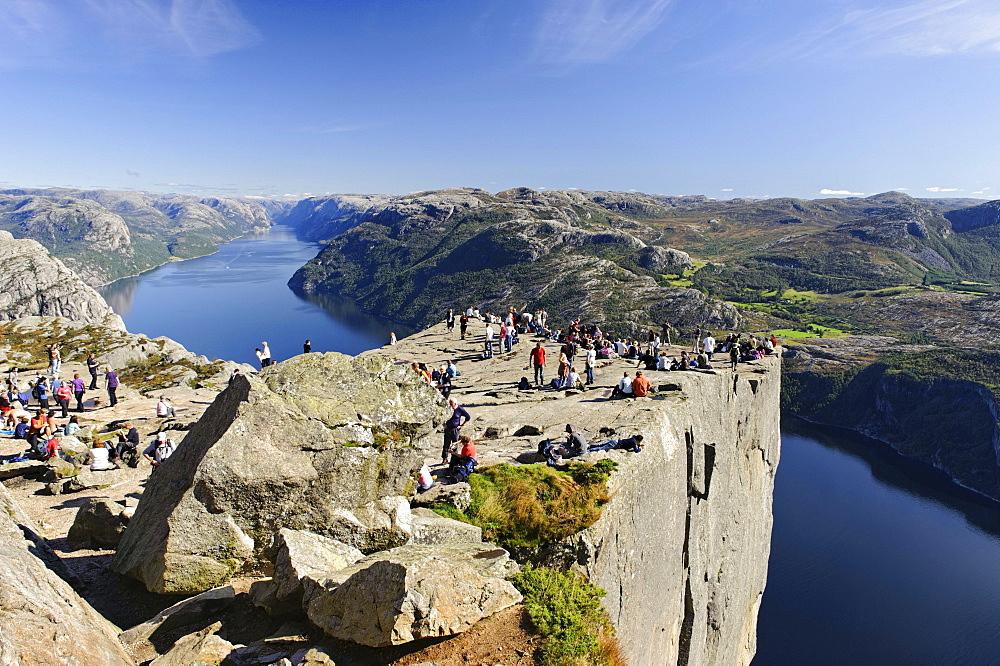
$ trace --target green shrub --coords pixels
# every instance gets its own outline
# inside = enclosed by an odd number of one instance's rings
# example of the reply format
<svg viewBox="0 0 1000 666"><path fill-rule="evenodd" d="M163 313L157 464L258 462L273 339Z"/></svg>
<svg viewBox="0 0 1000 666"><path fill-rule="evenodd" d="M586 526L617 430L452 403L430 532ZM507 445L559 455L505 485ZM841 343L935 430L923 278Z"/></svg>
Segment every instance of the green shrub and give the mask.
<svg viewBox="0 0 1000 666"><path fill-rule="evenodd" d="M534 626L546 640L543 646L541 663L545 666L607 665L612 666L621 662L614 639L614 630L607 613L600 600L606 593L575 572L564 572L548 568L527 565L511 580L524 596L524 606Z"/></svg>

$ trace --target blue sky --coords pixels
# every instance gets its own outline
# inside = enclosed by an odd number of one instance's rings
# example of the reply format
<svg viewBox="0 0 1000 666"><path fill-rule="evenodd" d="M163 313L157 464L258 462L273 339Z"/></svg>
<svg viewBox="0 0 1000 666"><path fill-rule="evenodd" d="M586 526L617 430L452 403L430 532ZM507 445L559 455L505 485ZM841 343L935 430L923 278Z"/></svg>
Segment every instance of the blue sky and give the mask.
<svg viewBox="0 0 1000 666"><path fill-rule="evenodd" d="M1000 15L998 0L516 0L448 1L4 0L0 5L0 180L4 186L104 187L213 194L273 196L355 192L402 192L454 186L606 189L732 197L851 195L905 188L912 196L1000 198Z"/></svg>

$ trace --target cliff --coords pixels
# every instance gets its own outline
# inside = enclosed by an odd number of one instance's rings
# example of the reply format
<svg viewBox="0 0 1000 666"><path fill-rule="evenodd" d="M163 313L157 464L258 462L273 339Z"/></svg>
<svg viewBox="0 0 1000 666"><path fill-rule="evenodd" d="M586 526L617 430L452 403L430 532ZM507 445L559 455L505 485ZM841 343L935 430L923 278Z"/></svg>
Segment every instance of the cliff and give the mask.
<svg viewBox="0 0 1000 666"><path fill-rule="evenodd" d="M567 422L584 432L592 443L643 433L645 448L641 453L589 453L579 459L585 462L612 456L620 465L609 481L611 498L598 521L550 553L551 561L580 569L608 593L604 600L629 664L748 664L755 653L757 611L766 580L772 518L771 506L774 477L780 456L779 405L781 359L776 357L711 373L687 372L649 372L656 394L651 398L606 401L611 386L635 363L618 360L600 362L596 386L587 391L515 390L529 347L522 343L516 352L485 361L461 361L456 393L474 418L463 431L478 441L480 465L533 460L539 439L564 437ZM461 358L480 343L449 338L441 324L369 355L391 353L398 358L437 364L443 358Z"/></svg>
<svg viewBox="0 0 1000 666"><path fill-rule="evenodd" d="M62 317L83 322L100 324L119 329L124 329L123 323L98 293L86 284L59 260L55 258L38 242L28 239L16 239L8 232L0 230L0 275L4 288L0 296L0 318L10 320L33 315Z"/></svg>
<svg viewBox="0 0 1000 666"><path fill-rule="evenodd" d="M287 204L257 200L218 198L203 198L174 194L159 194L146 192L53 188L49 189L0 189L0 227L17 237L35 239L75 271L92 287L146 271L174 259L185 259L212 253L217 245L256 229L269 228L272 216L284 213Z"/></svg>
<svg viewBox="0 0 1000 666"><path fill-rule="evenodd" d="M905 456L940 469L956 483L994 499L1000 499L1000 383L1000 351L952 347L901 345L891 338L869 336L828 341L814 340L788 347L783 405L787 410L814 422L849 428L884 443Z"/></svg>

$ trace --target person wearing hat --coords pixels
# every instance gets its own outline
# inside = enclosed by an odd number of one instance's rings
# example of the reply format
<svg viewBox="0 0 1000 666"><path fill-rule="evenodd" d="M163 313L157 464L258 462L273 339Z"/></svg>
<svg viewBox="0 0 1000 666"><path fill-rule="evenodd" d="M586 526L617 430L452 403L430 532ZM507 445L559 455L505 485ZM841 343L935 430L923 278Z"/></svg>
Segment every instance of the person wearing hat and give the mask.
<svg viewBox="0 0 1000 666"><path fill-rule="evenodd" d="M172 440L168 438L163 431L157 433L156 437L153 441L143 452L143 456L150 462L154 469L158 468L175 450L176 446Z"/></svg>

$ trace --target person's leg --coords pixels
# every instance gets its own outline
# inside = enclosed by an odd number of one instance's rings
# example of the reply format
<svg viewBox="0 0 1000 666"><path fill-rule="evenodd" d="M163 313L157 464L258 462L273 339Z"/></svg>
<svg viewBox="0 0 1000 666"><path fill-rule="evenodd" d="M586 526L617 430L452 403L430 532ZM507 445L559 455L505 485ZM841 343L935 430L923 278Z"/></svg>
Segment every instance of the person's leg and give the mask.
<svg viewBox="0 0 1000 666"><path fill-rule="evenodd" d="M117 387L108 387L109 400L110 406L114 407L117 403L117 399L116 394Z"/></svg>
<svg viewBox="0 0 1000 666"><path fill-rule="evenodd" d="M98 378L96 373L92 373L91 376L91 383L89 387L90 390L95 390L98 388L97 381L98 383Z"/></svg>
<svg viewBox="0 0 1000 666"><path fill-rule="evenodd" d="M446 464L448 463L451 450L451 445L458 440L458 433L457 429L451 428L445 428L442 452L442 464Z"/></svg>
<svg viewBox="0 0 1000 666"><path fill-rule="evenodd" d="M77 412L83 412L83 401L84 391L76 391L74 392L77 404Z"/></svg>
<svg viewBox="0 0 1000 666"><path fill-rule="evenodd" d="M69 399L60 399L61 413L61 418L66 419L68 418L69 403Z"/></svg>
<svg viewBox="0 0 1000 666"><path fill-rule="evenodd" d="M587 384L593 384L595 381L594 376L593 367L588 365L586 369Z"/></svg>

